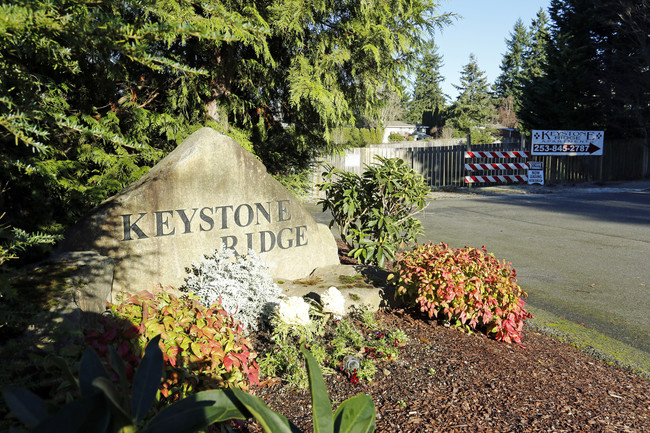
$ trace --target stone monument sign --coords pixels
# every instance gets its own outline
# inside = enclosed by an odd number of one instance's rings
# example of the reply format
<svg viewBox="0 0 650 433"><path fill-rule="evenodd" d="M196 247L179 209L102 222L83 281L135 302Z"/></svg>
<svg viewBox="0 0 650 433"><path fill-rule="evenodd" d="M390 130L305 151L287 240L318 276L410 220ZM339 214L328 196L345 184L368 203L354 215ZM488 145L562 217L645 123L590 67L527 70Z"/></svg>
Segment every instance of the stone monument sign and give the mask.
<svg viewBox="0 0 650 433"><path fill-rule="evenodd" d="M190 136L139 180L103 203L67 232L61 249L65 251L95 251L114 260L115 264L113 290L133 292L151 288L158 283L177 287L183 284L188 266L223 245L239 254L254 250L270 268L269 272L274 278L289 279L303 278L319 267L338 264L336 241L327 227L317 223L303 207L299 200L268 174L263 164L232 139L209 128L203 128Z"/></svg>

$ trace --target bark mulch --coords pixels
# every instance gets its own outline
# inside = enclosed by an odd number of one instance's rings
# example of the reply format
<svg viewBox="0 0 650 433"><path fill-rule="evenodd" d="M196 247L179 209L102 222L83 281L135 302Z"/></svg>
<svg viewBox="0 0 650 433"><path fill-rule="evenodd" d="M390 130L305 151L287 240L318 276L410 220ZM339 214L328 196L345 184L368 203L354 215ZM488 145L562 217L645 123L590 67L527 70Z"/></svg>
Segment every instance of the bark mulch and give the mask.
<svg viewBox="0 0 650 433"><path fill-rule="evenodd" d="M415 309L382 310L376 315L383 326L399 328L406 332L410 340L398 359L380 364L375 380L368 384L352 384L340 373L325 378L334 409L345 399L360 393L368 393L372 398L377 410L376 432L650 432L650 382L633 373L607 364L567 344L529 328L524 329L522 344L526 347L501 343L480 334L468 334L427 319ZM309 390L295 390L276 383L253 390L272 408L282 414L304 431L312 431ZM243 429L251 432L262 432L257 423L249 422Z"/></svg>

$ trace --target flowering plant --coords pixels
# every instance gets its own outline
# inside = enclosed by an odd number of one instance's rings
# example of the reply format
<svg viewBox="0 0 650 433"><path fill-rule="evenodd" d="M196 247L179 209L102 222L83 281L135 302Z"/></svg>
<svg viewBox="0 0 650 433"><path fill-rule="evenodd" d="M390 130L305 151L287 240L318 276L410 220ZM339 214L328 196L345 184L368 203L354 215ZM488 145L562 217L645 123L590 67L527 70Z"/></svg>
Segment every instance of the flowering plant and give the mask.
<svg viewBox="0 0 650 433"><path fill-rule="evenodd" d="M309 316L310 305L300 297L294 296L285 300L281 300L277 308L277 318L283 323L290 326L295 326L306 327L311 324L311 320Z"/></svg>
<svg viewBox="0 0 650 433"><path fill-rule="evenodd" d="M332 286L325 291L321 296L322 309L323 313L329 313L333 315L336 319L340 319L345 313L345 300L342 294L336 287Z"/></svg>

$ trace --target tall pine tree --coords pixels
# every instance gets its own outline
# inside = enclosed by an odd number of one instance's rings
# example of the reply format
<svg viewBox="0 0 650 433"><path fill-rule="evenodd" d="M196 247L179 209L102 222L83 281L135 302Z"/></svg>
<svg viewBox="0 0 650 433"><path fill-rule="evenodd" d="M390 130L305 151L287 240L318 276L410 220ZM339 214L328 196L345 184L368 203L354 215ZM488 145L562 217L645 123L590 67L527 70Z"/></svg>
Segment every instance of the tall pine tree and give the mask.
<svg viewBox="0 0 650 433"><path fill-rule="evenodd" d="M443 116L447 97L442 90L441 85L445 78L441 74L440 70L443 65L443 57L438 53L438 49L433 40L430 40L424 50L416 71L413 95L408 105L408 120L412 122L425 124L431 127L441 127L444 121Z"/></svg>
<svg viewBox="0 0 650 433"><path fill-rule="evenodd" d="M525 90L525 103L519 114L528 129L604 129L609 137L639 137L644 139L647 146L650 127L650 41L648 34L650 26L650 3L644 0L552 0L549 11L552 24L546 64L541 73L530 78Z"/></svg>
<svg viewBox="0 0 650 433"><path fill-rule="evenodd" d="M546 106L547 102L546 97L547 87L549 83L542 78L547 73L548 65L548 54L550 39L549 19L547 13L541 8L537 14L535 19L532 20L529 32L530 36L530 42L524 54L524 59L522 83L519 103L517 107L517 115L524 125L529 128L533 125L539 125L543 121L534 114L540 111L537 107Z"/></svg>
<svg viewBox="0 0 650 433"><path fill-rule="evenodd" d="M530 35L528 30L521 19L518 19L515 24L510 36L506 41L506 52L503 57L500 67L501 72L495 81L496 96L501 98L512 97L515 110L519 107L521 98L522 87L525 74L525 62L526 54L530 45Z"/></svg>
<svg viewBox="0 0 650 433"><path fill-rule="evenodd" d="M550 39L549 17L544 9L540 9L537 13L536 18L532 20L529 31L530 38L528 46L524 53L523 71L524 75L524 81L527 82L543 75L543 69L548 60L548 46Z"/></svg>
<svg viewBox="0 0 650 433"><path fill-rule="evenodd" d="M643 138L650 149L650 3L646 0L606 0L598 3L598 26L594 29L596 50L600 58L601 69L598 70L595 77L601 85L599 91L605 118L605 127L611 136Z"/></svg>
<svg viewBox="0 0 650 433"><path fill-rule="evenodd" d="M452 127L456 136L463 136L469 133L476 134L475 127L484 127L495 118L495 109L490 91L490 85L487 80L485 72L480 70L474 54L470 54L469 63L462 68L460 79L460 85L453 85L459 92L457 99L450 109L450 117L445 124Z"/></svg>

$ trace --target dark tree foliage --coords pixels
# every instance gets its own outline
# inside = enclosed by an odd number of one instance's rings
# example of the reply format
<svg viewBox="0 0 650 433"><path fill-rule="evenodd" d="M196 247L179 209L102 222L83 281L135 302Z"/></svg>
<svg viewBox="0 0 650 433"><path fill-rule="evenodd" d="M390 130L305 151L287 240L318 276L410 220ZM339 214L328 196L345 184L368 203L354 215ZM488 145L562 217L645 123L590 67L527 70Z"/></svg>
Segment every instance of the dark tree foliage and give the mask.
<svg viewBox="0 0 650 433"><path fill-rule="evenodd" d="M272 2L196 0L6 0L0 6L0 212L7 212L6 223L28 229L54 232L137 178L193 131L207 124L237 137L243 146L255 151L277 172L311 157L316 150L331 147L331 130L363 116L373 117L381 106L381 92L399 88L400 79L410 70L425 35L449 19L436 13L437 0L356 0L328 1L279 0Z"/></svg>
<svg viewBox="0 0 650 433"><path fill-rule="evenodd" d="M530 35L528 30L520 18L515 24L510 36L506 41L506 47L507 51L504 55L500 66L501 72L495 81L496 96L502 98L512 97L515 109L519 106L525 73L524 67L526 56L530 46Z"/></svg>
<svg viewBox="0 0 650 433"><path fill-rule="evenodd" d="M549 11L552 23L547 55L547 63L540 74L531 76L525 87L524 103L519 115L527 129L605 129L609 137L643 137L647 143L650 124L650 67L650 4L645 0L552 0Z"/></svg>
<svg viewBox="0 0 650 433"><path fill-rule="evenodd" d="M543 69L548 60L547 50L550 38L549 17L544 9L540 9L535 17L532 21L529 30L529 43L524 53L523 74L524 72L524 84L528 81L543 75Z"/></svg>
<svg viewBox="0 0 650 433"><path fill-rule="evenodd" d="M462 68L460 79L460 84L453 86L459 91L459 95L456 101L449 110L450 114L447 125L453 127L459 136L463 136L468 133L475 133L474 128L484 126L495 118L496 112L493 102L489 84L485 72L480 69L474 54L470 54L469 63Z"/></svg>
<svg viewBox="0 0 650 433"><path fill-rule="evenodd" d="M57 231L58 226L69 224L85 211L138 178L180 140L205 122L205 102L211 95L206 48L236 40L243 46L255 46L262 56L270 57L264 43L267 28L247 23L247 18L218 7L196 11L191 4L181 6L177 2L148 0L140 1L24 0L3 2L0 11L0 96L0 208L8 214L5 223L31 230Z"/></svg>
<svg viewBox="0 0 650 433"><path fill-rule="evenodd" d="M432 127L441 127L444 123L443 114L448 96L443 93L441 85L445 78L441 75L440 69L443 65L443 57L438 53L438 49L433 40L431 40L423 51L416 70L414 88L412 98L408 104L408 115L407 120L417 123L423 123ZM428 123L423 120L425 117L432 122Z"/></svg>

